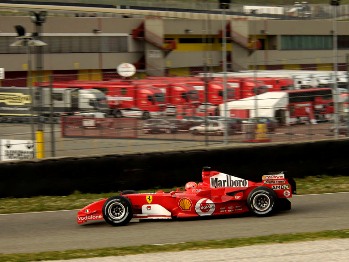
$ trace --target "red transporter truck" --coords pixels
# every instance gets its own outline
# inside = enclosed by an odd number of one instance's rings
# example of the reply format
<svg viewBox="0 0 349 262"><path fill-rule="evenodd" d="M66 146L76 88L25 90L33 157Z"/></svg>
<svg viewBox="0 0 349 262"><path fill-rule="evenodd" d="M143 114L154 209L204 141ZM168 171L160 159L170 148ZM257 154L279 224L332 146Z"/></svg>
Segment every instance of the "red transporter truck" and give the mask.
<svg viewBox="0 0 349 262"><path fill-rule="evenodd" d="M102 87L107 88L107 95L108 103L110 107L112 115L116 117L133 117L145 119L162 116L164 115L166 105L165 96L161 89L151 86L131 83L129 84L118 84L104 82Z"/></svg>
<svg viewBox="0 0 349 262"><path fill-rule="evenodd" d="M267 86L268 87L268 91L280 91L291 90L295 89L294 85L294 81L292 78L288 77L257 77L257 80L260 81L264 82Z"/></svg>
<svg viewBox="0 0 349 262"><path fill-rule="evenodd" d="M198 92L191 86L184 83L179 83L173 82L175 83L169 83L164 86L163 89L166 95L166 99L168 106L175 106L176 116L189 115L193 113L200 103Z"/></svg>
<svg viewBox="0 0 349 262"><path fill-rule="evenodd" d="M289 124L310 123L314 123L322 121L328 121L333 119L334 109L332 89L330 88L311 88L307 89L295 90L291 90L285 91L288 93L289 105L288 103L289 117Z"/></svg>
<svg viewBox="0 0 349 262"><path fill-rule="evenodd" d="M193 76L193 80L186 82L186 84L191 86L198 91L199 98L200 104L196 113L197 116L205 116L206 114L209 116L214 116L219 115L218 106L223 103L225 98L224 95L224 86L222 82L218 81L211 81L207 83L207 91L204 81L196 80ZM233 87L227 85L227 95L226 97L227 101L231 101L235 99L235 91Z"/></svg>
<svg viewBox="0 0 349 262"><path fill-rule="evenodd" d="M167 78L162 77L158 79L154 78L150 79L137 80L133 83L147 84L157 88L160 88L165 95L166 99L166 115L182 115L187 114L198 106L199 102L198 92L191 86L184 83L178 82L179 79Z"/></svg>
<svg viewBox="0 0 349 262"><path fill-rule="evenodd" d="M267 92L269 88L268 87L264 82L257 79L242 77L227 77L227 85L234 90L234 100L237 100L248 97L255 96L257 92L257 94L261 94ZM215 78L214 80L217 82L221 82L223 85L223 78Z"/></svg>
<svg viewBox="0 0 349 262"><path fill-rule="evenodd" d="M272 91L277 91L294 90L294 81L292 78L282 77L255 77L257 78L251 77L234 77L232 78L228 77L228 83L234 86L239 89L237 96L239 96L239 99L254 96L255 94L255 90L257 90L259 94Z"/></svg>
<svg viewBox="0 0 349 262"><path fill-rule="evenodd" d="M165 108L165 97L162 91L158 88L131 83L124 81L82 81L74 80L72 81L56 82L52 83L54 88L63 88L72 87L84 89L97 89L103 91L107 98L109 109L109 115L116 117L133 117L147 119L163 115Z"/></svg>

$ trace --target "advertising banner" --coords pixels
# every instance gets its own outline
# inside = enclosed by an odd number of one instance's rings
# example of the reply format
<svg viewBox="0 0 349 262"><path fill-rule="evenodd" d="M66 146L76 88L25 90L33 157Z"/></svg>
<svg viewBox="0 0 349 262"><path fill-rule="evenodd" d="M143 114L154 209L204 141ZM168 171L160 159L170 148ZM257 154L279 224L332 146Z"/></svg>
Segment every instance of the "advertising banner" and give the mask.
<svg viewBox="0 0 349 262"><path fill-rule="evenodd" d="M1 87L0 92L0 115L9 116L29 116L32 102L30 94L30 89L26 87Z"/></svg>
<svg viewBox="0 0 349 262"><path fill-rule="evenodd" d="M31 140L19 140L1 139L0 142L1 153L0 154L0 160L3 161L25 160L29 160L34 159L35 154L34 149L34 142Z"/></svg>

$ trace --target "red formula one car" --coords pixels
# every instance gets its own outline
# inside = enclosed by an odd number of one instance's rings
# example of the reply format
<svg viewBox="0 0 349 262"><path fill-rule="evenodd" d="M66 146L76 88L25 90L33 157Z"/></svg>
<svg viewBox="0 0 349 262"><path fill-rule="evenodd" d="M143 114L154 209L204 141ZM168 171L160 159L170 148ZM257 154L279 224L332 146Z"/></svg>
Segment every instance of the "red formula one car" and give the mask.
<svg viewBox="0 0 349 262"><path fill-rule="evenodd" d="M152 193L139 193L132 191L124 191L120 195L100 200L89 205L78 211L77 218L77 223L82 224L88 221L103 220L113 226L120 226L128 224L132 218L141 219L162 219L189 218L206 216L218 216L247 213L249 212L257 216L267 216L281 210L291 210L291 203L289 200L296 189L296 185L293 179L289 178L285 178L283 172L272 174L262 176L262 182L255 182L240 178L216 171L212 171L209 167L204 167L202 173L202 182L198 183L192 182L187 183L184 190L177 190L169 192L159 191Z"/></svg>

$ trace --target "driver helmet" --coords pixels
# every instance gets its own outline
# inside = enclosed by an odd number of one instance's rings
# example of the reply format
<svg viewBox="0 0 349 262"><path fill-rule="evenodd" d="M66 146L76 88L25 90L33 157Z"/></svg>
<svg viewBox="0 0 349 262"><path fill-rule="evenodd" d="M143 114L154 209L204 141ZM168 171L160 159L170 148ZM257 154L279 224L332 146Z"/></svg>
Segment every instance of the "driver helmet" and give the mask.
<svg viewBox="0 0 349 262"><path fill-rule="evenodd" d="M187 182L185 186L185 190L194 189L198 188L197 187L197 183L195 182Z"/></svg>

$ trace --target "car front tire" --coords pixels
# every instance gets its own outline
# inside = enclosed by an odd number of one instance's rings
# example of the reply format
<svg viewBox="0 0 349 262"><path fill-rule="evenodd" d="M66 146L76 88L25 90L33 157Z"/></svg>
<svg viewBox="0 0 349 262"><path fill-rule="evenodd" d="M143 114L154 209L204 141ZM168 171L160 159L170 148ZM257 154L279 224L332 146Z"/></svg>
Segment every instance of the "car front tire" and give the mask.
<svg viewBox="0 0 349 262"><path fill-rule="evenodd" d="M102 211L104 220L109 224L113 226L123 226L129 223L133 216L132 207L131 203L126 197L120 196L115 196L107 199L103 206Z"/></svg>

